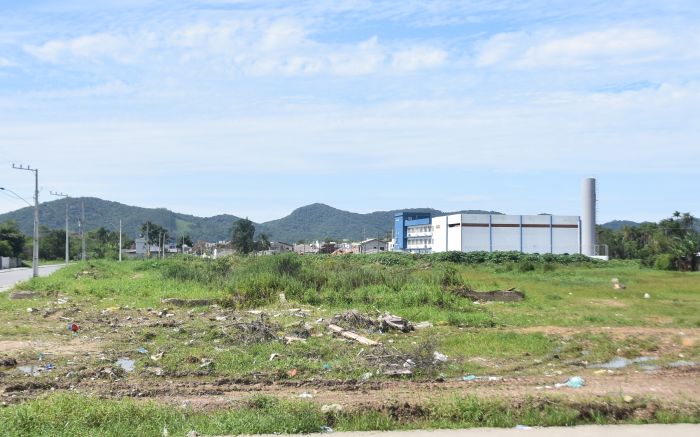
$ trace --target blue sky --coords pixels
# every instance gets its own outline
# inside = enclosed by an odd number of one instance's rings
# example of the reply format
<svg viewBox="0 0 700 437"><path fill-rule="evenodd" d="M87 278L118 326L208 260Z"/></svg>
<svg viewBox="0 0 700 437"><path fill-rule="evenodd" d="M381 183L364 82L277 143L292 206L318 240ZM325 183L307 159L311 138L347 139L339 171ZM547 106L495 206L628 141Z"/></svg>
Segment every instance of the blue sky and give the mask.
<svg viewBox="0 0 700 437"><path fill-rule="evenodd" d="M599 178L599 219L659 220L677 209L700 215L700 4L696 1L542 1L538 0L384 1L168 0L76 1L0 1L0 184L30 198L33 186L29 173L10 170L13 162L40 167L41 200L51 200L50 191L97 197L140 206L161 207L198 215L229 213L261 221L282 217L299 206L317 201L356 212L430 206L444 210L487 209L511 213L580 214L580 182L583 177ZM0 194L0 213L23 207L23 203Z"/></svg>

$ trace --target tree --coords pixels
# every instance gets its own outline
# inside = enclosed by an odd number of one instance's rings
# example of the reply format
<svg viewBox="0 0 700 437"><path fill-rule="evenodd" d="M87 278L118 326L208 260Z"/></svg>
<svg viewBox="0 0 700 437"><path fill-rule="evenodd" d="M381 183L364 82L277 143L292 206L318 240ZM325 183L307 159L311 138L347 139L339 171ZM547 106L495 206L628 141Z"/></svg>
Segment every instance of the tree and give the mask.
<svg viewBox="0 0 700 437"><path fill-rule="evenodd" d="M240 219L234 223L231 230L232 232L232 238L231 243L233 248L238 252L242 254L250 254L254 249L254 238L255 228L252 221L245 219Z"/></svg>
<svg viewBox="0 0 700 437"><path fill-rule="evenodd" d="M164 240L168 238L169 232L166 228L148 221L141 225L140 231L143 236L147 238L148 243L151 244L155 243L160 244L159 239L163 236Z"/></svg>
<svg viewBox="0 0 700 437"><path fill-rule="evenodd" d="M176 247L181 249L184 241L184 244L189 247L193 247L194 245L193 241L192 240L189 235L185 235L185 236L178 239Z"/></svg>
<svg viewBox="0 0 700 437"><path fill-rule="evenodd" d="M26 238L15 221L7 221L7 222L0 224L0 240L5 242L3 251L10 254L5 256L17 257L21 256L25 246ZM10 248L9 253L7 247L9 246Z"/></svg>
<svg viewBox="0 0 700 437"><path fill-rule="evenodd" d="M254 250L256 251L260 251L269 250L271 246L270 242L266 234L263 233L259 235L254 244Z"/></svg>

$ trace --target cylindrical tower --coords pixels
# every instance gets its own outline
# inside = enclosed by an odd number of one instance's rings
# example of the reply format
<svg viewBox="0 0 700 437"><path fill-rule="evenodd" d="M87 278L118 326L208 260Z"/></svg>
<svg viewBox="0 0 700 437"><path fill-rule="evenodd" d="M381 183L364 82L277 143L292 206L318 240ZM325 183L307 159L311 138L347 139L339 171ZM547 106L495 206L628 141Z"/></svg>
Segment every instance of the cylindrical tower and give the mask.
<svg viewBox="0 0 700 437"><path fill-rule="evenodd" d="M595 255L596 235L596 180L593 178L585 178L582 184L582 204L581 227L581 253L585 255L591 256Z"/></svg>

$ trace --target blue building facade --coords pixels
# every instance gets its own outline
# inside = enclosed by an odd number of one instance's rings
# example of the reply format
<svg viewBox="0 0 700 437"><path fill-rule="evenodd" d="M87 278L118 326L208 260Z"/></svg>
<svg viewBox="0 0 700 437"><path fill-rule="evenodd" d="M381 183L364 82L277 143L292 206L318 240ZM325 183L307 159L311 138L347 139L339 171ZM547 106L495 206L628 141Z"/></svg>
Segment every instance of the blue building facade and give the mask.
<svg viewBox="0 0 700 437"><path fill-rule="evenodd" d="M409 212L401 212L395 213L394 224L394 250L403 251L408 250L408 240L407 229L409 226L424 225L431 225L431 213Z"/></svg>

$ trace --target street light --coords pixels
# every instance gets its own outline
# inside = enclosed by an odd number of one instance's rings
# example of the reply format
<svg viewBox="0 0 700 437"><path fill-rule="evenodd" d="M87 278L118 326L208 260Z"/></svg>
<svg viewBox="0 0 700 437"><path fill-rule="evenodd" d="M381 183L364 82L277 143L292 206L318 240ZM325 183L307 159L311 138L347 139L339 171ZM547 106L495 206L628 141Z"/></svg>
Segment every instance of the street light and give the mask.
<svg viewBox="0 0 700 437"><path fill-rule="evenodd" d="M34 213L33 245L33 277L38 277L39 273L38 269L39 265L39 203L38 180L38 176L39 170L35 168L33 169L29 166L24 167L23 165L16 166L14 163L11 168L19 170L30 171L34 173L35 177Z"/></svg>
<svg viewBox="0 0 700 437"><path fill-rule="evenodd" d="M31 207L32 206L28 201L18 194L8 188L4 187L0 187L0 190L6 191L10 193L15 197L20 200L24 201L27 205Z"/></svg>

